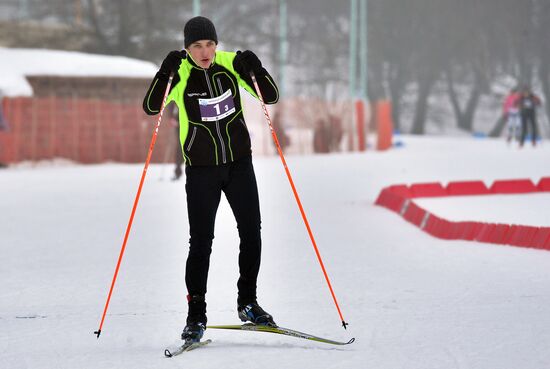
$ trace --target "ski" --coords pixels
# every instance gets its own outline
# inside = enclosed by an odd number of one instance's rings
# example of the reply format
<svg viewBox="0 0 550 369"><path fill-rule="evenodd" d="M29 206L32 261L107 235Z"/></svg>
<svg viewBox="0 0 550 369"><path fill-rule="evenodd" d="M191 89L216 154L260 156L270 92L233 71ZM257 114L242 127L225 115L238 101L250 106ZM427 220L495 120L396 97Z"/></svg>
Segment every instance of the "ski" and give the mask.
<svg viewBox="0 0 550 369"><path fill-rule="evenodd" d="M345 342L336 341L316 336L306 333L286 328L280 327L273 327L261 325L256 325L251 323L247 323L242 325L215 325L205 327L208 329L215 329L238 330L249 331L264 332L284 335L308 340L324 343L336 345L347 345L352 343L356 340L352 337L349 341Z"/></svg>
<svg viewBox="0 0 550 369"><path fill-rule="evenodd" d="M185 342L184 344L171 348L166 348L164 354L168 358L182 354L183 352L187 352L198 348L206 345L212 342L209 338L208 340L196 342Z"/></svg>

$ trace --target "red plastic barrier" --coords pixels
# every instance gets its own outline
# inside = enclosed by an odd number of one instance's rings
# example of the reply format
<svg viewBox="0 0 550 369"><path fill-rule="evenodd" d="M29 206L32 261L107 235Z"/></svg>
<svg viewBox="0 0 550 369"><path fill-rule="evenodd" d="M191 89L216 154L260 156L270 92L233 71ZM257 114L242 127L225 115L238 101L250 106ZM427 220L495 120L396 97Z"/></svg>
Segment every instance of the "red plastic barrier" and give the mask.
<svg viewBox="0 0 550 369"><path fill-rule="evenodd" d="M440 227L439 224L442 219L432 214L431 213L423 229L426 232L432 235L432 236L439 237L439 231Z"/></svg>
<svg viewBox="0 0 550 369"><path fill-rule="evenodd" d="M431 183L424 183L414 184L410 186L410 190L413 197L433 197L448 196L448 194L440 183L436 182Z"/></svg>
<svg viewBox="0 0 550 369"><path fill-rule="evenodd" d="M511 236L509 240L509 244L517 246L532 247L534 239L539 229L536 227L526 226L512 225L510 230Z"/></svg>
<svg viewBox="0 0 550 369"><path fill-rule="evenodd" d="M482 242L527 247L550 250L550 227L538 227L515 225L474 222L452 222L430 213L418 206L411 198L462 195L506 193L528 193L538 191L550 191L550 177L545 177L539 181L537 187L528 179L497 181L488 189L482 181L472 181L450 182L445 190L439 183L426 183L414 184L409 187L405 185L395 185L384 188L377 199L375 204L386 207L398 213L409 222L415 225L433 236L444 239L472 240Z"/></svg>
<svg viewBox="0 0 550 369"><path fill-rule="evenodd" d="M540 191L550 191L550 177L543 177L545 178L541 178L537 185L537 189Z"/></svg>
<svg viewBox="0 0 550 369"><path fill-rule="evenodd" d="M483 181L461 181L459 182L451 182L446 186L446 190L449 195L483 195L491 193Z"/></svg>
<svg viewBox="0 0 550 369"><path fill-rule="evenodd" d="M490 188L490 193L506 194L519 193L523 193L536 192L537 188L530 179L518 179L516 180L505 180L495 181Z"/></svg>
<svg viewBox="0 0 550 369"><path fill-rule="evenodd" d="M407 198L411 198L412 196L410 189L407 185L393 185L388 187L387 188L387 189L396 194Z"/></svg>
<svg viewBox="0 0 550 369"><path fill-rule="evenodd" d="M462 235L464 231L464 225L459 222L449 222L451 223L450 228L450 232L447 238L447 239L456 240L462 240L464 239Z"/></svg>
<svg viewBox="0 0 550 369"><path fill-rule="evenodd" d="M479 233L480 233L482 228L483 228L483 223L477 222L464 222L464 235L463 239L468 240L474 241Z"/></svg>
<svg viewBox="0 0 550 369"><path fill-rule="evenodd" d="M431 213L425 226L423 230L435 237L446 239L449 239L450 231L452 222L442 218L436 216Z"/></svg>
<svg viewBox="0 0 550 369"><path fill-rule="evenodd" d="M550 228L539 228L532 240L532 246L536 248L545 249L550 250Z"/></svg>
<svg viewBox="0 0 550 369"><path fill-rule="evenodd" d="M404 197L394 193L389 188L385 188L379 195L375 203L376 204L387 208L397 213L401 212L401 210L406 199Z"/></svg>
<svg viewBox="0 0 550 369"><path fill-rule="evenodd" d="M427 212L423 209L411 201L408 206L403 216L406 220L416 225L416 226L420 226L421 225L425 215Z"/></svg>
<svg viewBox="0 0 550 369"><path fill-rule="evenodd" d="M474 239L475 241L484 242L490 242L491 237L491 233L496 229L496 224L490 223L481 223L481 227L478 232Z"/></svg>
<svg viewBox="0 0 550 369"><path fill-rule="evenodd" d="M489 236L489 242L499 244L508 244L509 240L511 237L510 229L511 231L511 226L507 224L496 224L496 226L493 231Z"/></svg>

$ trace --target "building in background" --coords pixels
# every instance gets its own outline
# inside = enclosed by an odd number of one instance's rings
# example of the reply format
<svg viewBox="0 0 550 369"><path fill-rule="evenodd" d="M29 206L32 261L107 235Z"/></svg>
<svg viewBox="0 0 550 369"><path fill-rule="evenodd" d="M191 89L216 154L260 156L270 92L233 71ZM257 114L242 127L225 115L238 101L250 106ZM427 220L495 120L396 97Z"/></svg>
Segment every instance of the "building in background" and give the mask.
<svg viewBox="0 0 550 369"><path fill-rule="evenodd" d="M3 95L4 118L10 122L10 130L0 132L0 162L13 163L58 158L64 158L83 163L97 163L106 161L141 162L145 156L153 125L150 119L142 111L141 105L144 93L158 68L154 63L129 58L50 50L0 48L0 67L4 73L0 77L0 89ZM168 139L160 136L158 144L162 149Z"/></svg>

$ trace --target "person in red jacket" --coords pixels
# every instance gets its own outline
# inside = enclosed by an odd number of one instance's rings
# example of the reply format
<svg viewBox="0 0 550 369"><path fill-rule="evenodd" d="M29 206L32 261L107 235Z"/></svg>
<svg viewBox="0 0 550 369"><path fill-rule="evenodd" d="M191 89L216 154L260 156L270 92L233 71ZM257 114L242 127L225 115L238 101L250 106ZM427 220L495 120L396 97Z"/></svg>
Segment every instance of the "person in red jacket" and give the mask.
<svg viewBox="0 0 550 369"><path fill-rule="evenodd" d="M517 103L521 95L519 92L517 87L513 87L510 91L506 97L503 106L503 113L505 117L507 123L508 129L507 142L509 143L515 138L517 139L518 134L521 124L521 120L520 111Z"/></svg>

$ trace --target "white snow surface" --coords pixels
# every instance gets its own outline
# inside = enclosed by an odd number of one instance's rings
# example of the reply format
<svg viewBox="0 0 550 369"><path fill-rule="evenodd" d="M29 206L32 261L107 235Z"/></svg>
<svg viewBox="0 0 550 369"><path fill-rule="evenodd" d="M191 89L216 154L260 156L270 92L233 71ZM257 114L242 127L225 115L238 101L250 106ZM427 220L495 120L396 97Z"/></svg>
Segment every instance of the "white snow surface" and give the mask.
<svg viewBox="0 0 550 369"><path fill-rule="evenodd" d="M415 199L416 203L423 208L448 220L453 221L475 221L493 223L514 224L527 225L541 227L550 227L550 210L545 213L541 213L539 209L550 209L550 192L534 193L512 195L470 196L459 196L447 198L431 198ZM498 211L493 210L496 205Z"/></svg>
<svg viewBox="0 0 550 369"><path fill-rule="evenodd" d="M188 242L185 183L168 181L173 166L152 165L148 174L101 337L93 335L99 324L143 165L112 164L17 167L0 171L0 207L3 215L0 224L0 367L9 369L140 368L277 368L480 369L507 368L540 369L550 367L550 251L433 238L374 202L380 190L388 184L480 179L489 183L496 179L530 178L534 181L549 174L550 144L520 150L501 141L404 136L405 147L388 151L286 157L349 328L343 330L278 157L257 157L254 161L260 194L262 214L263 256L258 291L260 304L273 315L279 325L339 340L357 339L352 345L340 347L264 333L207 330L204 337L214 340L209 346L169 359L163 358L163 348L176 342L185 323L186 309L184 274ZM234 219L224 198L218 212L207 294L209 324L237 324L236 295L238 237ZM496 217L518 223L548 225L550 193L524 196L494 197L482 205L482 215L472 206L459 206L458 198L430 200L451 206L457 216L488 221Z"/></svg>
<svg viewBox="0 0 550 369"><path fill-rule="evenodd" d="M8 48L0 47L0 69L2 73L0 80L0 95L12 97L17 96L32 96L33 92L32 88L25 77L41 75L56 76L87 77L107 77L152 78L156 72L158 68L154 63L122 56L112 56L69 51L41 49Z"/></svg>

